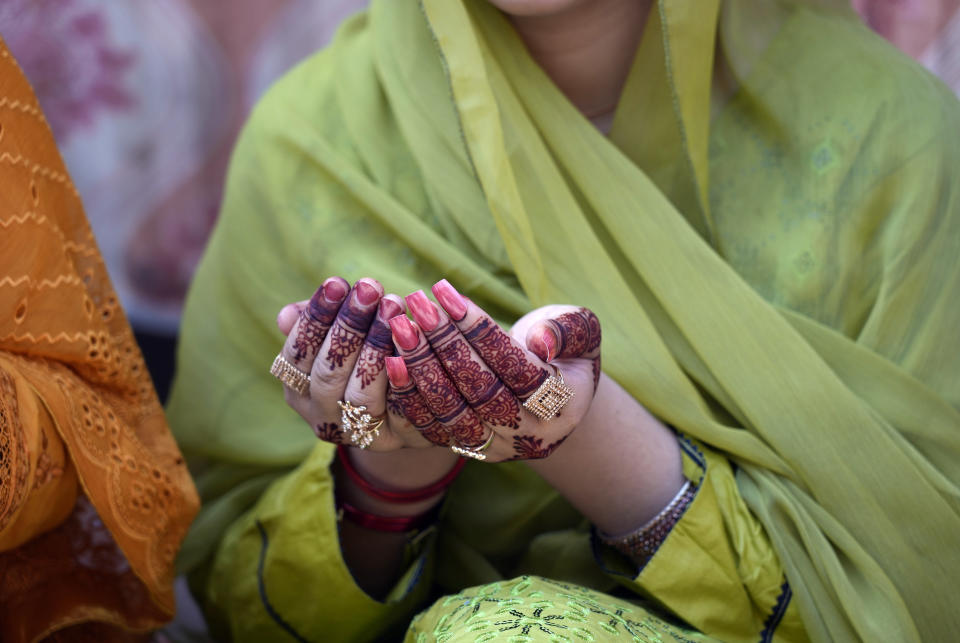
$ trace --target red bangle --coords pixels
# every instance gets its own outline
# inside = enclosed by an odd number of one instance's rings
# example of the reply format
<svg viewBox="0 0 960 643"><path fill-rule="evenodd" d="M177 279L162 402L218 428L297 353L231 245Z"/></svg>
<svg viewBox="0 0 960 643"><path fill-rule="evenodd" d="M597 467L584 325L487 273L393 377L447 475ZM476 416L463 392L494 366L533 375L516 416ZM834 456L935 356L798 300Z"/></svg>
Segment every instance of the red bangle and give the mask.
<svg viewBox="0 0 960 643"><path fill-rule="evenodd" d="M388 517L371 514L363 511L345 502L340 501L337 506L338 510L338 519L345 518L364 528L385 532L398 533L424 529L434 522L439 511L440 504L424 513L413 516L405 517Z"/></svg>
<svg viewBox="0 0 960 643"><path fill-rule="evenodd" d="M352 481L369 496L389 502L400 503L413 503L422 501L433 497L445 490L455 479L466 463L466 459L460 459L454 467L443 478L432 484L422 488L409 491L388 491L376 487L362 477L350 462L347 447L339 444L337 449L340 462L345 472Z"/></svg>

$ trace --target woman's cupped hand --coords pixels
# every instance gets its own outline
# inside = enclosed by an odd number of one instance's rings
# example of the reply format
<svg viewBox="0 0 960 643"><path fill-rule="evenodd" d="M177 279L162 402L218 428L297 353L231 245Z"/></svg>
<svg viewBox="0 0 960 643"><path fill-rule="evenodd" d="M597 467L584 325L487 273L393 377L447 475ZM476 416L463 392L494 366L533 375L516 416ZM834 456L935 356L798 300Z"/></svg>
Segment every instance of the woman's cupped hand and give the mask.
<svg viewBox="0 0 960 643"><path fill-rule="evenodd" d="M277 324L287 337L280 355L310 379L302 394L285 385L285 400L312 428L320 440L363 447L373 451L391 451L405 448L452 447L460 454L490 462L544 458L566 439L589 409L599 376L601 333L598 319L588 308L554 305L536 309L519 320L508 335L490 316L443 279L431 288L438 304L420 290L404 298L387 293L375 279L361 278L352 287L341 277L329 277L309 301L290 304L279 312ZM555 417L533 403L545 400L549 408L551 398L564 402Z"/></svg>

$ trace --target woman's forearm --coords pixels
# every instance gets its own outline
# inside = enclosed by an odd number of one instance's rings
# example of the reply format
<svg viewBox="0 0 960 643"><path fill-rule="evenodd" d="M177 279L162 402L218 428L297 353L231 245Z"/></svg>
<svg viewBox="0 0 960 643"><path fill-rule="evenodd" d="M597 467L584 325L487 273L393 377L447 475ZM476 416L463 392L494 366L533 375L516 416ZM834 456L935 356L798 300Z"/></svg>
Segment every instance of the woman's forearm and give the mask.
<svg viewBox="0 0 960 643"><path fill-rule="evenodd" d="M684 483L680 448L673 432L655 418L615 382L603 375L597 393L588 413L563 444L548 457L540 460L532 460L527 463L602 531L612 535L626 534L642 526L669 504Z"/></svg>
<svg viewBox="0 0 960 643"><path fill-rule="evenodd" d="M365 528L345 518L340 523L340 542L344 559L358 585L368 594L379 599L386 595L403 572L403 558L408 535L404 533L392 533ZM358 473L375 487L388 491L407 491L425 487L444 477L456 463L458 456L447 450L430 448L426 449L410 449L381 453L351 449L351 461ZM415 503L402 503L390 502L370 496L356 485L337 462L333 468L338 499L366 513L386 517L403 517L419 515L429 511L443 500L444 492Z"/></svg>
<svg viewBox="0 0 960 643"><path fill-rule="evenodd" d="M527 461L532 468L563 495L602 531L615 536L637 529L659 513L675 496L684 483L680 450L674 433L650 414L615 382L603 375L591 408L573 433L546 459ZM341 526L341 546L345 560L359 586L372 596L380 599L391 589L402 572L406 535L370 530L343 519ZM351 450L351 461L362 476L377 487L393 491L409 490L426 486L442 478L456 464L456 456L445 449L404 449L396 452L381 453ZM442 500L443 494L416 504L391 503L371 497L358 487L336 463L334 467L338 497L363 511L380 516L412 516L428 511Z"/></svg>

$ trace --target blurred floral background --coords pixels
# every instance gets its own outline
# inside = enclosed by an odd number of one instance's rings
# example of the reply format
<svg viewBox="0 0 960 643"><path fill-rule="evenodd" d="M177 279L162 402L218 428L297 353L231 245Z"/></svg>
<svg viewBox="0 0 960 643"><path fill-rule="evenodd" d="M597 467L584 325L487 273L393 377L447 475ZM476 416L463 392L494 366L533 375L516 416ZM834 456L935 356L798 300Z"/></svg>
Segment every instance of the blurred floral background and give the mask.
<svg viewBox="0 0 960 643"><path fill-rule="evenodd" d="M184 295L218 212L224 175L232 144L251 106L276 77L329 40L340 21L366 4L366 0L143 0L135 3L110 0L0 0L0 31L34 85L83 200L119 294L134 326L163 396L172 368L173 345ZM960 0L852 0L865 22L960 92Z"/></svg>

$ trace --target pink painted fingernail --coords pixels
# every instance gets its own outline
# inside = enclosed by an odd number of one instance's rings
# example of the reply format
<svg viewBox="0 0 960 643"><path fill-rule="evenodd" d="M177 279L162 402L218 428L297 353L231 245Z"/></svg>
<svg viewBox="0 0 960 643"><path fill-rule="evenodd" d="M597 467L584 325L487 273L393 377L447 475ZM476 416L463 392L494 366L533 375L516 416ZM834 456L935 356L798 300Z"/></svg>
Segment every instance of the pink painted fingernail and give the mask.
<svg viewBox="0 0 960 643"><path fill-rule="evenodd" d="M546 362L551 361L556 356L557 348L557 341L553 332L545 328L544 330L530 338L528 342L528 348L541 359Z"/></svg>
<svg viewBox="0 0 960 643"><path fill-rule="evenodd" d="M415 319L424 331L429 332L435 329L439 323L439 315L433 304L421 289L406 296L406 301Z"/></svg>
<svg viewBox="0 0 960 643"><path fill-rule="evenodd" d="M331 277L324 282L321 288L324 298L330 303L338 303L343 300L347 293L347 288L343 280L337 277Z"/></svg>
<svg viewBox="0 0 960 643"><path fill-rule="evenodd" d="M395 341L401 349L409 351L414 349L419 343L419 338L415 327L405 315L400 315L390 319L389 322L392 332Z"/></svg>
<svg viewBox="0 0 960 643"><path fill-rule="evenodd" d="M376 302L381 295L380 291L372 284L364 280L360 280L355 284L355 289L357 300L362 306L368 306Z"/></svg>
<svg viewBox="0 0 960 643"><path fill-rule="evenodd" d="M446 279L443 279L432 286L432 291L440 304L453 320L460 321L466 314L467 309L464 299Z"/></svg>
<svg viewBox="0 0 960 643"><path fill-rule="evenodd" d="M378 317L385 322L392 318L403 314L403 309L401 305L392 299L384 297L381 301L378 312Z"/></svg>
<svg viewBox="0 0 960 643"><path fill-rule="evenodd" d="M402 357L392 356L384 357L388 380L394 388L401 388L406 386L409 382L409 378L405 363Z"/></svg>

